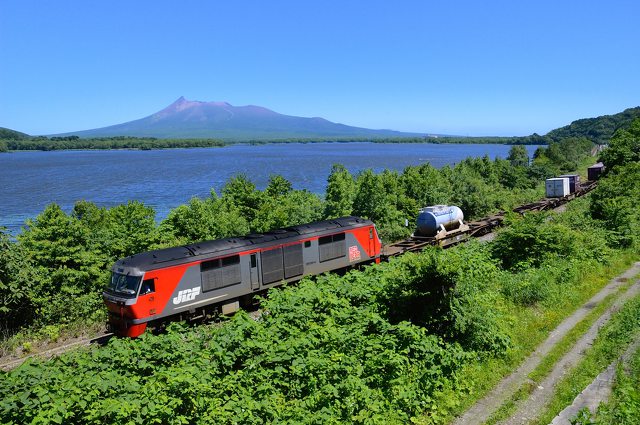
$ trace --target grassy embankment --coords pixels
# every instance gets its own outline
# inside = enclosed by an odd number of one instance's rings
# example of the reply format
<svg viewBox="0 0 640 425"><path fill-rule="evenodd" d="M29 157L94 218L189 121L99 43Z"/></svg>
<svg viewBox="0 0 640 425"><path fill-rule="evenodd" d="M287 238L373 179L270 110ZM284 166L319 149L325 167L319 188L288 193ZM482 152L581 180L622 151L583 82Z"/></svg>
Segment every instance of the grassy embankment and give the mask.
<svg viewBox="0 0 640 425"><path fill-rule="evenodd" d="M549 423L564 407L571 404L577 395L593 381L597 375L605 369L625 352L629 343L639 334L640 318L640 295L624 303L624 307L614 315L608 323L600 329L597 338L580 363L567 374L559 384L551 401L545 410L533 424L540 425ZM632 374L628 377L621 369L618 373L618 382L611 401L599 410L595 423L600 424L632 424L640 420L640 395L638 387L638 360L640 356L637 352L632 363ZM582 421L576 422L585 425L592 422L583 414Z"/></svg>
<svg viewBox="0 0 640 425"><path fill-rule="evenodd" d="M536 347L548 337L549 332L608 283L610 279L619 274L640 258L638 249L608 252L606 261L598 263L578 262L566 269L567 263L556 263L557 269L549 268L538 269L538 279L554 286L545 299L527 306L506 299L495 305L509 320L510 332L513 342L511 349L504 356L486 359L467 365L464 374L472 384L468 396L462 398L459 406L451 414L460 414L488 392L505 376L515 370L526 357L534 351ZM614 297L609 297L597 307L547 355L530 376L534 381L543 378L548 373L555 362L570 349L572 345L597 318L613 301ZM531 384L520 389L511 400L507 400L501 409L492 416L488 423L494 423L507 417L514 410L516 402L527 397L536 384ZM569 219L576 210L584 209L587 200L581 200L569 206L565 219ZM528 280L527 273L513 275L514 280Z"/></svg>
<svg viewBox="0 0 640 425"><path fill-rule="evenodd" d="M594 323L615 301L618 295L626 290L633 282L629 282L621 286L617 292L608 296L594 308L571 330L561 339L541 361L539 365L527 376L531 381L524 385L509 399L504 401L503 405L487 421L488 425L497 423L507 418L514 413L518 403L528 398L537 385L549 374L557 362L563 357ZM593 283L581 299L576 298L575 301L559 307L567 309L568 314L564 317L558 314L560 312L552 312L554 319L550 323L549 330L545 325L543 334L539 334L539 329L535 333L536 337L531 340L531 344L523 354L529 354L543 341L548 337L548 333L567 316L578 308L595 293L606 285L610 279L623 271L640 258L635 252L626 252L612 258L612 262L609 266L583 277ZM522 334L524 338L531 329L524 329ZM554 416L560 411L556 409ZM517 367L518 363L512 367Z"/></svg>

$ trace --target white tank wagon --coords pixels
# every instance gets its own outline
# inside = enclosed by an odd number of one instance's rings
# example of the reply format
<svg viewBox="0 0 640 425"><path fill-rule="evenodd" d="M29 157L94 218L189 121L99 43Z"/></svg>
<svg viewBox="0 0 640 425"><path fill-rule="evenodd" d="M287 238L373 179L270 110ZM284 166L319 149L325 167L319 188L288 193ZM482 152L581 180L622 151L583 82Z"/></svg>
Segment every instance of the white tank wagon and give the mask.
<svg viewBox="0 0 640 425"><path fill-rule="evenodd" d="M461 209L456 206L436 205L426 207L421 209L417 219L415 235L417 236L441 238L447 234L447 231L454 230L465 231L469 229L464 223L464 215Z"/></svg>

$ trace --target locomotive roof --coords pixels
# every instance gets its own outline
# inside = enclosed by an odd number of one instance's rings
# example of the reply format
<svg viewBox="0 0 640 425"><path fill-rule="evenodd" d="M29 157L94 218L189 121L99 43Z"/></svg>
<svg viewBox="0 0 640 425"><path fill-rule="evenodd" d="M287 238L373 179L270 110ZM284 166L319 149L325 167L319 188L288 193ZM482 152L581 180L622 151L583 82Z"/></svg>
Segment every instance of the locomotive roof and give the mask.
<svg viewBox="0 0 640 425"><path fill-rule="evenodd" d="M154 269L165 266L169 266L202 259L214 257L214 254L228 255L244 251L248 248L261 248L306 238L318 235L337 233L333 231L359 227L373 224L370 220L349 216L272 230L263 234L251 234L239 237L233 237L199 242L191 244L140 253L118 260L113 267L114 271L122 267L136 268L142 271Z"/></svg>

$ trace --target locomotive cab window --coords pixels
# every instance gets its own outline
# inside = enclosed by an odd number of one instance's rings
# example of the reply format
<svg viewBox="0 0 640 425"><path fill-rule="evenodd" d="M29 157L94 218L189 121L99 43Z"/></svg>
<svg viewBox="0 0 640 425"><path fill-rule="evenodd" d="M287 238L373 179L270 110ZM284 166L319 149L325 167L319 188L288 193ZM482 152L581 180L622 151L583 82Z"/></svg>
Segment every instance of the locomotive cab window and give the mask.
<svg viewBox="0 0 640 425"><path fill-rule="evenodd" d="M142 277L143 276L134 276L117 273L113 272L110 283L107 286L107 291L112 292L120 296L128 298L132 298L136 296Z"/></svg>
<svg viewBox="0 0 640 425"><path fill-rule="evenodd" d="M323 262L347 256L346 255L346 248L345 233L341 233L318 238L319 248L319 261Z"/></svg>
<svg viewBox="0 0 640 425"><path fill-rule="evenodd" d="M140 295L143 295L155 292L155 280L153 279L147 279L142 282L142 283L140 291Z"/></svg>
<svg viewBox="0 0 640 425"><path fill-rule="evenodd" d="M201 280L203 292L214 290L241 283L241 272L239 255L235 255L219 259L209 260L201 263Z"/></svg>

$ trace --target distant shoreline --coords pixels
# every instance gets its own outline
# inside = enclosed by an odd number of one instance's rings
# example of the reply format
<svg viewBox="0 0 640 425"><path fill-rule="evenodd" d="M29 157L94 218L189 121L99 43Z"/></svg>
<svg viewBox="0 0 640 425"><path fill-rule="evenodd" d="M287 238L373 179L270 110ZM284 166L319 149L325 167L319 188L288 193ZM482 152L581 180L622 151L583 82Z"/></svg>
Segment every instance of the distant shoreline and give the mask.
<svg viewBox="0 0 640 425"><path fill-rule="evenodd" d="M237 141L213 139L166 139L125 137L81 139L74 136L59 138L50 138L40 137L23 140L0 140L0 153L32 151L87 150L149 150L203 148L217 148L240 144L257 145L298 143L302 144L313 143L367 143L390 144L494 144L511 145L545 145L550 142L541 135L536 137L531 136L515 137L415 137L362 139L333 138L250 140Z"/></svg>

